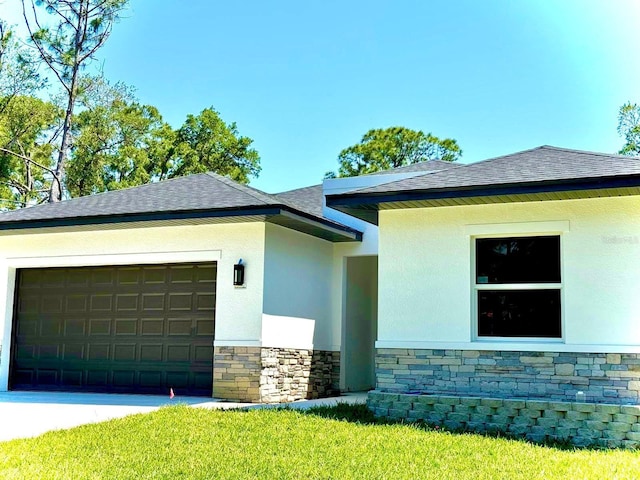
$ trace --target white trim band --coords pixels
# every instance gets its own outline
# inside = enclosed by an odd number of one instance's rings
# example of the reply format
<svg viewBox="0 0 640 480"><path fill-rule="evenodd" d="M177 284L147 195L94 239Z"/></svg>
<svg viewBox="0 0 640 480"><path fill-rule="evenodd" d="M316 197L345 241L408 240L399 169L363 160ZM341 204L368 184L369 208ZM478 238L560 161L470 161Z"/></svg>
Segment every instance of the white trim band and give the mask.
<svg viewBox="0 0 640 480"><path fill-rule="evenodd" d="M432 342L410 341L377 341L374 346L379 349L426 349L449 350L471 350L494 351L550 352L603 353L640 353L640 345L598 345L557 343L547 342L543 343L525 342L497 342L485 341L463 342Z"/></svg>

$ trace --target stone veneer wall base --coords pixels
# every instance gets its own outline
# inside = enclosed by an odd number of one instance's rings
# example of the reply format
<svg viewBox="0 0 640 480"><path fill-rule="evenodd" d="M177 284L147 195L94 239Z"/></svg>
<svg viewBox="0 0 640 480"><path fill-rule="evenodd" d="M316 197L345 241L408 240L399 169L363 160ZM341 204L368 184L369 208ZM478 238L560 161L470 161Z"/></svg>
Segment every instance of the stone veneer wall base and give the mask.
<svg viewBox="0 0 640 480"><path fill-rule="evenodd" d="M300 349L257 347L215 347L214 356L213 397L240 402L280 403L313 398L320 398L339 394L339 381L340 353L331 351Z"/></svg>
<svg viewBox="0 0 640 480"><path fill-rule="evenodd" d="M455 430L461 429L478 432L502 432L518 437L523 437L534 442L555 441L568 441L577 446L592 446L612 448L640 448L640 406L634 405L534 400L461 396L406 394L372 391L368 395L367 405L376 416L400 420L421 421Z"/></svg>
<svg viewBox="0 0 640 480"><path fill-rule="evenodd" d="M587 402L621 404L640 404L640 354L633 353L621 354L591 353L461 350L410 349L378 349L376 353L376 381L378 390L399 393L420 393L488 397L538 399L570 402L582 399Z"/></svg>

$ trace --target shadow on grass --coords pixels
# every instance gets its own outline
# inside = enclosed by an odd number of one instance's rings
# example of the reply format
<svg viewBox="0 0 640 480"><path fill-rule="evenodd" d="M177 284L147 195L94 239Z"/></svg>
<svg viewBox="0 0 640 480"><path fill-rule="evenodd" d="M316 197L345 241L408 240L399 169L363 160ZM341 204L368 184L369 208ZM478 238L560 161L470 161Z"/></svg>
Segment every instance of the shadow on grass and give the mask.
<svg viewBox="0 0 640 480"><path fill-rule="evenodd" d="M344 421L367 425L404 425L430 432L446 432L461 435L476 435L491 438L501 438L561 450L603 450L603 447L579 447L572 444L568 441L548 440L541 443L536 443L519 436L513 435L503 431L478 432L467 429L450 429L423 421L412 422L375 417L370 409L364 404L357 404L339 403L334 406L321 406L313 407L307 410L302 410L301 413L334 420Z"/></svg>

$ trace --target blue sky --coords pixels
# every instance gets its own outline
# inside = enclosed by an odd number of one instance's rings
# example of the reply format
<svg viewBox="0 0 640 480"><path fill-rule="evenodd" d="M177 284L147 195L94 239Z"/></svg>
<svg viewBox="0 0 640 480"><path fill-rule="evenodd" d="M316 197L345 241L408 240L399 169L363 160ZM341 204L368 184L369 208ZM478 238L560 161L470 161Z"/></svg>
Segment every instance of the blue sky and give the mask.
<svg viewBox="0 0 640 480"><path fill-rule="evenodd" d="M262 174L250 184L271 193L319 183L327 170L336 170L339 150L358 142L366 130L399 125L457 139L463 150L463 162L472 162L545 144L587 150L615 153L623 144L616 131L618 108L627 101L640 102L640 2L633 0L607 0L359 1L260 1L218 2L207 0L134 0L99 55L106 77L134 86L141 102L155 105L171 125L180 127L186 116L213 105L226 122L236 122L240 134L251 137L261 156ZM18 0L0 0L0 17L18 24Z"/></svg>

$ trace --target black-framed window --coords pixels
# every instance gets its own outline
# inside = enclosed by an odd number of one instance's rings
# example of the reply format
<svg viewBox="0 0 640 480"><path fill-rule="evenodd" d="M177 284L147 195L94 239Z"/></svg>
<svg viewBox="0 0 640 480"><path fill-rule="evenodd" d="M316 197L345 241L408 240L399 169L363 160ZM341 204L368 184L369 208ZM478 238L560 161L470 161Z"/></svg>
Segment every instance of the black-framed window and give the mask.
<svg viewBox="0 0 640 480"><path fill-rule="evenodd" d="M561 292L560 237L556 235L539 236L490 238L475 238L475 287L477 311L477 337L516 337L539 338L561 338Z"/></svg>

